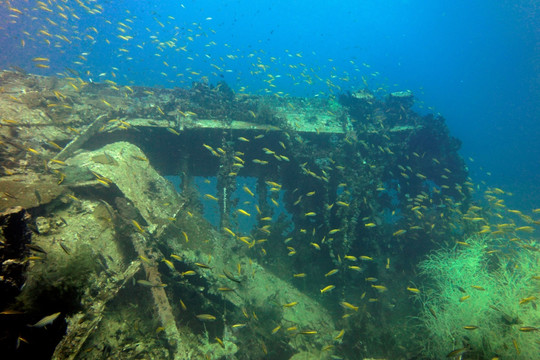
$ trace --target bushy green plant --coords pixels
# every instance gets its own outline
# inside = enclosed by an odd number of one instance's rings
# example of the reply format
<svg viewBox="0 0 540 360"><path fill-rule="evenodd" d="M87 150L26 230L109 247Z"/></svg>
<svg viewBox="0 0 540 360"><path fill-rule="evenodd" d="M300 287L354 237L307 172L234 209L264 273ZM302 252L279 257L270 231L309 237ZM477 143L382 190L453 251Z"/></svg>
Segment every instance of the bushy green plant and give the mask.
<svg viewBox="0 0 540 360"><path fill-rule="evenodd" d="M64 314L70 314L79 310L81 305L80 301L88 284L91 275L98 270L98 264L95 255L88 246L81 246L78 250L69 256L60 251L50 252L44 262L35 264L31 272L26 285L23 291L18 298L19 306L29 313L50 313L56 311L60 311Z"/></svg>
<svg viewBox="0 0 540 360"><path fill-rule="evenodd" d="M430 255L420 265L421 273L431 281L423 296L423 311L420 317L422 323L429 335L424 341L425 353L434 358L445 359L451 351L462 348L469 348L463 358L490 359L496 356L506 359L536 359L540 353L539 330L523 331L525 327L536 327L540 325L540 312L536 311L535 297L528 301L524 299L538 296L540 289L540 257L539 252L526 249L502 239L491 240L486 237L475 237L451 249L442 249ZM469 325L475 329L466 329Z"/></svg>

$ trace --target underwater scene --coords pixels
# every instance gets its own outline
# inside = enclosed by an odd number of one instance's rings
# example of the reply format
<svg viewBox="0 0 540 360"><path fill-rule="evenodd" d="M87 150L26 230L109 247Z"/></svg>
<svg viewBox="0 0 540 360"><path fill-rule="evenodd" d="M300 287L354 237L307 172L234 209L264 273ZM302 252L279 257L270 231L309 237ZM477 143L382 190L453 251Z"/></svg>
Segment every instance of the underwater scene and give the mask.
<svg viewBox="0 0 540 360"><path fill-rule="evenodd" d="M540 180L538 112L540 108L540 23L534 1L495 2L435 1L211 1L0 0L0 359L278 359L451 360L540 359L540 242Z"/></svg>

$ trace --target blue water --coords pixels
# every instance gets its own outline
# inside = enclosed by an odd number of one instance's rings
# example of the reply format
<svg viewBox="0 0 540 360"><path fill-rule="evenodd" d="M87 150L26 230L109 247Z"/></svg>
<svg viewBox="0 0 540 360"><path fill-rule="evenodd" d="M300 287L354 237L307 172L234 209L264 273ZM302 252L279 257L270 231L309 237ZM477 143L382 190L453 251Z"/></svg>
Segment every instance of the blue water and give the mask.
<svg viewBox="0 0 540 360"><path fill-rule="evenodd" d="M237 206L230 212L232 215L232 221L235 225L234 228L239 230L239 234L248 234L253 230L257 223L258 205L259 207L258 198L254 196L250 196L243 188L245 186L252 191L256 189L256 178L239 176L237 178L237 187L235 191L232 195L232 198L237 199ZM204 197L207 194L217 197L217 177L195 177L194 181L199 193L199 200L203 207L203 215L206 220L216 228L220 228L220 213L217 201ZM283 192L280 192L277 202L279 206L272 208L272 221L276 222L282 214L287 221L291 220L290 214L286 211L283 200ZM177 191L182 192L181 187L181 179L177 176L166 176L165 178L170 181ZM250 215L243 215L238 212L239 209L246 211ZM271 186L267 186L267 191L270 191ZM270 202L269 196L266 201Z"/></svg>
<svg viewBox="0 0 540 360"><path fill-rule="evenodd" d="M416 95L418 112L439 112L445 117L453 135L463 140L462 155L467 160L474 182L485 181L515 194L506 202L511 206L523 209L538 207L540 197L537 185L540 181L539 113L540 107L540 21L534 0L512 1L423 1L419 0L399 1L252 1L248 0L222 1L84 1L91 14L75 2L51 2L51 12L33 8L34 2L19 1L0 1L0 69L15 65L39 74L65 73L65 66L78 71L83 79L95 81L112 80L118 83L169 87L186 86L206 75L211 83L225 79L236 91L281 93L304 96L324 96L362 87L366 84L380 95L396 90L411 89ZM31 59L38 56L50 57L51 69L36 69ZM58 34L64 34L71 42L54 38ZM9 10L10 5L23 13ZM134 37L126 40L117 35Z"/></svg>

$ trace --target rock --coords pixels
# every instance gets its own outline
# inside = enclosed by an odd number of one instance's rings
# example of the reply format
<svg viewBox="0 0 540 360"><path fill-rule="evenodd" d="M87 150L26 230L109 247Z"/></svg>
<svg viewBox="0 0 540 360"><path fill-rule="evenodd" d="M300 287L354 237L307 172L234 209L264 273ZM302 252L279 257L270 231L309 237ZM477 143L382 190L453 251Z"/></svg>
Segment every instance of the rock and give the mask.
<svg viewBox="0 0 540 360"><path fill-rule="evenodd" d="M38 217L36 220L36 226L39 234L47 234L51 229L50 220L44 217Z"/></svg>

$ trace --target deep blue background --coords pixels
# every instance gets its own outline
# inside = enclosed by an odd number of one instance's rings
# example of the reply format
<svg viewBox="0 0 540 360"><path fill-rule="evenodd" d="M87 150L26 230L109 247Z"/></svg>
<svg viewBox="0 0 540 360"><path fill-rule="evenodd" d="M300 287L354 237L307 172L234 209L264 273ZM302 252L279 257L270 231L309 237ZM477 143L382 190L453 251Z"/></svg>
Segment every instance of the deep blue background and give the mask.
<svg viewBox="0 0 540 360"><path fill-rule="evenodd" d="M175 86L186 86L205 75L212 83L224 78L237 90L247 85L246 93L266 89L297 95L329 94L326 78L341 87L329 89L335 93L363 86L362 75L371 89L381 93L412 88L423 112L438 111L445 117L453 135L463 141L462 155L467 159L475 182L485 181L515 194L506 203L524 210L540 206L540 149L538 145L540 98L540 59L538 2L533 0L512 1L414 0L331 1L299 0L258 1L248 0L218 1L205 0L119 1L86 2L90 8L98 4L103 7L101 14L89 14L72 1L70 6L80 19L62 20L56 7L52 13L32 9L34 3L20 0L9 3L25 14L19 15L10 10L4 1L0 7L0 68L14 64L40 74L62 73L65 66L78 70L84 79L109 79L124 84ZM79 36L69 44L52 39L60 44L56 47L44 44L44 36L36 33L45 27L51 34L62 33L68 37ZM49 56L54 64L49 71L33 68L31 57ZM125 33L118 30L118 20L129 26ZM269 74L280 75L269 82L277 87L268 87ZM117 38L119 34L134 36L128 41ZM53 27L44 17L48 17L61 25ZM97 35L88 29L91 25L100 30ZM312 78L312 84L307 83L301 73ZM174 45L158 45L172 39ZM69 15L64 2L58 2ZM20 40L25 38L25 48L21 47ZM61 32L58 27L70 30ZM82 52L84 59L77 58Z"/></svg>

